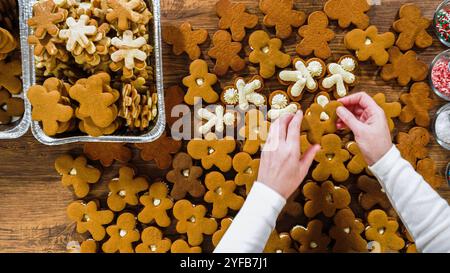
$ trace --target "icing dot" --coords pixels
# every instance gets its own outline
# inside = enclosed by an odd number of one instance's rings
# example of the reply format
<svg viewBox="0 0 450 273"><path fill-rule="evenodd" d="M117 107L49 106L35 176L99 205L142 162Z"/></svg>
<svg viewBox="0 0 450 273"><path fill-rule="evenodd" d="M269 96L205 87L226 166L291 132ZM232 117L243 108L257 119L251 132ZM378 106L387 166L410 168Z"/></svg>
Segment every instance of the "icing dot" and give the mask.
<svg viewBox="0 0 450 273"><path fill-rule="evenodd" d="M200 86L204 84L204 79L203 78L200 78L196 79L197 86L198 85Z"/></svg>
<svg viewBox="0 0 450 273"><path fill-rule="evenodd" d="M283 251L279 249L278 249L274 252L279 253L283 253Z"/></svg>
<svg viewBox="0 0 450 273"><path fill-rule="evenodd" d="M326 158L330 161L333 160L333 159L335 155L336 154L330 153L328 154L326 154Z"/></svg>
<svg viewBox="0 0 450 273"><path fill-rule="evenodd" d="M118 195L122 197L125 197L126 195L126 191L124 190L122 190L118 192Z"/></svg>
<svg viewBox="0 0 450 273"><path fill-rule="evenodd" d="M288 103L288 101L285 95L281 94L276 94L272 99L272 106L274 106L276 108L281 109L287 107Z"/></svg>
<svg viewBox="0 0 450 273"><path fill-rule="evenodd" d="M322 121L326 121L330 119L329 115L327 113L323 112L320 114L320 120Z"/></svg>
<svg viewBox="0 0 450 273"><path fill-rule="evenodd" d="M86 222L90 221L90 219L89 215L85 214L84 214L82 218L82 222Z"/></svg>
<svg viewBox="0 0 450 273"><path fill-rule="evenodd" d="M356 68L356 64L354 60L352 58L346 57L348 58L344 58L340 63L340 64L344 70L349 71L349 72L354 70Z"/></svg>
<svg viewBox="0 0 450 273"><path fill-rule="evenodd" d="M150 249L153 253L154 252L157 250L157 246L152 244L151 246L150 244Z"/></svg>
<svg viewBox="0 0 450 273"><path fill-rule="evenodd" d="M327 194L325 197L326 201L330 203L333 203L333 196L331 194Z"/></svg>
<svg viewBox="0 0 450 273"><path fill-rule="evenodd" d="M310 243L310 248L313 249L317 248L318 246L318 244L313 241L311 242Z"/></svg>
<svg viewBox="0 0 450 273"><path fill-rule="evenodd" d="M159 206L161 204L161 200L156 198L154 199L153 200L153 205L155 206Z"/></svg>
<svg viewBox="0 0 450 273"><path fill-rule="evenodd" d="M236 104L239 100L238 91L236 89L232 88L226 90L223 97L225 102L228 104Z"/></svg>
<svg viewBox="0 0 450 273"><path fill-rule="evenodd" d="M125 237L127 235L127 231L122 229L119 231L120 238L121 237Z"/></svg>
<svg viewBox="0 0 450 273"><path fill-rule="evenodd" d="M249 167L243 172L247 174L252 174L253 172L252 168L250 167Z"/></svg>
<svg viewBox="0 0 450 273"><path fill-rule="evenodd" d="M350 228L348 227L343 229L346 234L350 234Z"/></svg>
<svg viewBox="0 0 450 273"><path fill-rule="evenodd" d="M309 63L307 68L311 75L311 76L316 77L317 77L321 75L323 71L323 68L321 63L317 61L312 61L314 62Z"/></svg>
<svg viewBox="0 0 450 273"><path fill-rule="evenodd" d="M385 232L385 228L379 228L378 231L379 234L383 235Z"/></svg>
<svg viewBox="0 0 450 273"><path fill-rule="evenodd" d="M261 51L266 54L269 53L270 49L269 46L266 46L262 48Z"/></svg>
<svg viewBox="0 0 450 273"><path fill-rule="evenodd" d="M196 220L195 216L191 216L188 220L189 222L194 223L196 222Z"/></svg>
<svg viewBox="0 0 450 273"><path fill-rule="evenodd" d="M77 175L77 170L74 168L72 168L69 173L72 177L73 176Z"/></svg>
<svg viewBox="0 0 450 273"><path fill-rule="evenodd" d="M189 169L185 169L182 171L182 175L185 177L189 177L190 173L190 170Z"/></svg>
<svg viewBox="0 0 450 273"><path fill-rule="evenodd" d="M223 191L221 187L218 187L215 191L218 195L222 195L223 193Z"/></svg>
<svg viewBox="0 0 450 273"><path fill-rule="evenodd" d="M365 43L365 45L369 45L372 44L372 40L368 38L366 38Z"/></svg>
<svg viewBox="0 0 450 273"><path fill-rule="evenodd" d="M208 154L211 154L215 152L215 150L213 148L209 147L208 150Z"/></svg>
<svg viewBox="0 0 450 273"><path fill-rule="evenodd" d="M317 97L317 103L323 107L325 107L329 102L328 96L327 98L325 95L321 95Z"/></svg>

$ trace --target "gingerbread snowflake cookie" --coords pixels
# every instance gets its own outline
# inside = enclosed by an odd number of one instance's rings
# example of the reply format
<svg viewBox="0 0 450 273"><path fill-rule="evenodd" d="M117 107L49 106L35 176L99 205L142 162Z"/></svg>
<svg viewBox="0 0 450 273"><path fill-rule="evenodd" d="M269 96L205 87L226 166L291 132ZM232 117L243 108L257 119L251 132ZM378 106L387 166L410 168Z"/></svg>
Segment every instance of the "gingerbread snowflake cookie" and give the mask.
<svg viewBox="0 0 450 273"><path fill-rule="evenodd" d="M266 98L261 92L264 87L264 80L259 76L255 76L246 82L244 78L237 78L232 86L225 87L221 95L221 101L226 105L237 105L240 109L244 111L249 109L250 105L255 105L256 107L260 107L266 104Z"/></svg>
<svg viewBox="0 0 450 273"><path fill-rule="evenodd" d="M358 67L358 61L354 57L349 55L346 55L341 57L337 63L332 63L328 64L327 68L328 74L321 82L321 87L326 90L333 90L334 97L337 99L347 96L349 93L349 87L357 84L357 78L355 74Z"/></svg>

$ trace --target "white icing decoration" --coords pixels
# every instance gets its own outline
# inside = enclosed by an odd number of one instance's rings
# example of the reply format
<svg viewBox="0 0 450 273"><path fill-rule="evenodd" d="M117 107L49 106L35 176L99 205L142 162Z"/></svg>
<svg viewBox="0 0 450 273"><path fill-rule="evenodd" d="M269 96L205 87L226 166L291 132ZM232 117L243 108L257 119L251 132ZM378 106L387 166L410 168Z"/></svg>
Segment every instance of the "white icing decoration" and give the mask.
<svg viewBox="0 0 450 273"><path fill-rule="evenodd" d="M320 120L322 121L326 121L330 119L329 115L325 112L322 112L320 115Z"/></svg>
<svg viewBox="0 0 450 273"><path fill-rule="evenodd" d="M309 63L307 68L311 75L311 76L315 77L319 77L323 72L323 67L321 63L317 61L313 61Z"/></svg>
<svg viewBox="0 0 450 273"><path fill-rule="evenodd" d="M132 30L126 30L123 34L122 39L115 37L111 40L111 44L119 49L110 55L113 62L119 62L123 60L126 68L130 70L134 69L135 65L134 59L141 61L145 61L147 58L147 54L143 51L139 49L148 43L145 38L141 37L134 39Z"/></svg>
<svg viewBox="0 0 450 273"><path fill-rule="evenodd" d="M325 107L330 101L325 95L321 95L319 96L318 96L316 100L317 100L317 103L323 107Z"/></svg>
<svg viewBox="0 0 450 273"><path fill-rule="evenodd" d="M277 109L273 108L268 112L268 116L271 120L275 120L286 114L294 114L297 112L298 108L296 104L293 103L282 109Z"/></svg>
<svg viewBox="0 0 450 273"><path fill-rule="evenodd" d="M230 126L234 125L235 120L235 116L231 113L225 113L224 106L218 105L215 109L215 114L206 109L202 108L198 110L198 116L202 119L208 120L207 122L198 128L200 134L205 134L211 131L211 129L215 127L216 132L223 132L225 126Z"/></svg>
<svg viewBox="0 0 450 273"><path fill-rule="evenodd" d="M85 49L90 54L95 53L96 49L95 45L93 43L87 36L96 35L97 27L92 25L88 25L89 16L85 15L81 15L77 22L73 17L69 17L66 22L68 29L60 30L59 34L59 38L67 40L66 45L66 49L71 52L73 52L78 44L81 48Z"/></svg>
<svg viewBox="0 0 450 273"><path fill-rule="evenodd" d="M336 91L339 97L345 97L347 94L347 89L345 85L345 83L350 84L354 83L356 80L356 78L354 74L346 70L340 65L336 63L333 63L329 64L328 69L331 75L325 78L322 82L322 86L327 89L332 88L330 87L336 86Z"/></svg>
<svg viewBox="0 0 450 273"><path fill-rule="evenodd" d="M230 104L235 104L239 102L239 97L238 92L236 89L232 88L225 90L224 96L223 96L225 103Z"/></svg>
<svg viewBox="0 0 450 273"><path fill-rule="evenodd" d="M292 96L297 97L301 95L306 85L309 90L313 90L317 88L317 83L314 79L310 72L302 61L297 61L295 64L295 71L291 71L285 70L280 72L279 76L282 81L290 82L294 82L294 84L291 88L291 92Z"/></svg>
<svg viewBox="0 0 450 273"><path fill-rule="evenodd" d="M285 95L281 94L276 94L272 99L272 107L276 109L281 109L287 107L288 103L288 101Z"/></svg>
<svg viewBox="0 0 450 273"><path fill-rule="evenodd" d="M260 106L264 104L265 102L264 96L256 92L255 91L261 88L262 84L260 80L256 79L248 83L244 83L246 82L242 79L239 79L236 83L236 87L238 92L239 106L240 109L246 111L249 107L249 103L255 104L256 106Z"/></svg>
<svg viewBox="0 0 450 273"><path fill-rule="evenodd" d="M351 71L355 70L356 66L355 60L349 57L347 57L342 60L341 60L340 64L343 69L349 72L353 72Z"/></svg>

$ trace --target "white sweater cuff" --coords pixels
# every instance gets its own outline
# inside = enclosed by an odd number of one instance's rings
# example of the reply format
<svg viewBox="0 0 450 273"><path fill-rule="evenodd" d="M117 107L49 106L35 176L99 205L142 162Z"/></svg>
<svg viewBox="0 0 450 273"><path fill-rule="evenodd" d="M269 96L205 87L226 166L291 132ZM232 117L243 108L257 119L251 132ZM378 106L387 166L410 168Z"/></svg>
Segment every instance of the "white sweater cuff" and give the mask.
<svg viewBox="0 0 450 273"><path fill-rule="evenodd" d="M258 204L258 212L262 216L271 217L274 215L278 215L284 207L286 203L286 199L274 190L268 186L260 182L255 182L247 198L246 203L251 204Z"/></svg>
<svg viewBox="0 0 450 273"><path fill-rule="evenodd" d="M383 177L387 175L390 171L391 170L394 163L401 159L401 155L395 145L393 145L389 151L379 160L373 165L369 167L370 171L374 174L379 177Z"/></svg>

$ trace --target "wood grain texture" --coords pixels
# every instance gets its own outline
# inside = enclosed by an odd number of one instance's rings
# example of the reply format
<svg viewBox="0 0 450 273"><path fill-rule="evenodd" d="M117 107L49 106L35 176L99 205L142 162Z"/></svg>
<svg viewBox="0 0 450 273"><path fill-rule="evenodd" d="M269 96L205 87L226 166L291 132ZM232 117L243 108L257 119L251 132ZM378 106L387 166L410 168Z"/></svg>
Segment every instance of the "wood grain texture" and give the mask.
<svg viewBox="0 0 450 273"><path fill-rule="evenodd" d="M81 238L74 230L74 225L66 218L66 206L75 199L72 193L60 184L60 179L53 167L56 156L69 152L74 155L80 154L82 146L78 144L50 147L39 144L29 132L28 134L17 140L0 141L0 161L2 165L0 172L0 252L56 252L65 251L66 243L71 240ZM178 25L185 21L191 22L194 28L204 28L208 30L211 37L217 29L218 18L215 13L215 0L161 0L163 25ZM385 93L390 101L398 99L400 92L405 91L393 82L383 82L378 75L378 68L366 62L361 68L360 84L354 91L366 91L371 94L381 92ZM189 59L185 56L173 56L169 45L163 45L165 86L176 84L188 73ZM398 9L405 1L391 0L382 0L382 5L373 7L369 13L372 24L377 25L380 31L388 31L397 15ZM94 186L91 198L106 197L106 182L117 175L118 164L105 170L101 182ZM431 157L436 160L440 173L444 174L444 167L450 159L450 153L441 149L434 140L430 146ZM140 174L155 178L162 176L162 172L158 170L151 164L140 161L135 149L133 163L138 167ZM343 31L336 28L336 24L332 22L332 28L336 30L337 36L330 44L336 59L340 55L349 53L343 46ZM432 47L420 51L420 58L428 63L445 48L435 39ZM309 13L321 9L325 1L296 1L296 8ZM422 9L426 17L431 18L435 9L440 1L436 0L415 1ZM284 42L286 51L294 57L296 43L300 38L294 35ZM261 24L262 15L258 8L258 0L238 0L247 5L250 12L259 15ZM282 87L273 79L267 82L266 92ZM450 201L450 190L446 187L438 191L444 198ZM232 73L221 79L221 87L229 84L233 78ZM204 54L210 46L209 42L202 46L204 58L213 66L212 61ZM243 74L255 74L256 68L250 65ZM402 131L411 126L397 124ZM436 98L437 108L444 102ZM303 103L305 107L312 99L308 99ZM249 52L248 45L245 50Z"/></svg>

